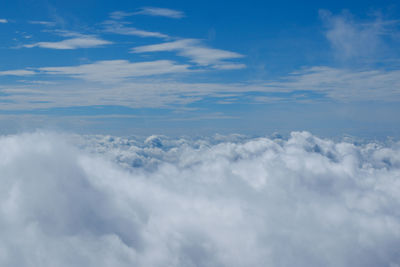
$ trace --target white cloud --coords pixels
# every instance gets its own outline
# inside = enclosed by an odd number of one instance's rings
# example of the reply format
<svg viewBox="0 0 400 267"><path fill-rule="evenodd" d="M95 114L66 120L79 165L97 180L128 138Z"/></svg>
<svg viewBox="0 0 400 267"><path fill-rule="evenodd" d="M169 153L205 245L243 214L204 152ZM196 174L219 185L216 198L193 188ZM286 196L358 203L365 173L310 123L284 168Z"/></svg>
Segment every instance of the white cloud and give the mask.
<svg viewBox="0 0 400 267"><path fill-rule="evenodd" d="M160 136L154 136L145 141L107 136L71 136L40 133L5 136L0 137L0 225L1 266L74 266L327 266L346 266L350 262L352 266L394 266L400 259L397 251L400 244L400 185L398 179L400 172L400 143L394 143L386 146L374 143L362 145L320 139L305 132L294 132L288 140L263 138L250 139L240 136L191 139L170 139Z"/></svg>
<svg viewBox="0 0 400 267"><path fill-rule="evenodd" d="M36 73L35 71L31 70L9 70L5 71L0 71L0 76L24 76L35 75Z"/></svg>
<svg viewBox="0 0 400 267"><path fill-rule="evenodd" d="M328 11L324 10L320 10L320 16L327 29L326 34L327 39L329 40L338 58L347 60L360 58L369 59L379 58L386 51L385 39L392 38L398 34L396 27L399 23L399 21L391 20L383 20L382 18L378 17L371 21L366 22L356 21L349 12L344 12L339 15L333 15Z"/></svg>
<svg viewBox="0 0 400 267"><path fill-rule="evenodd" d="M244 56L238 53L237 53L219 49L210 48L202 44L200 40L194 39L182 39L180 40L152 45L148 45L136 47L131 50L134 53L156 52L169 51L177 51L178 55L190 58L191 61L202 66L206 66L213 65L218 68L222 69L227 68L225 69L240 68L244 67L243 63L234 65L234 63L227 62L224 60L241 58Z"/></svg>
<svg viewBox="0 0 400 267"><path fill-rule="evenodd" d="M351 101L369 101L373 100L384 101L400 101L400 70L381 70L377 69L367 70L361 70L341 69L321 66L317 67L305 68L296 72L292 73L278 81L265 83L264 86L272 91L280 92L302 91L302 90L322 93L333 99L339 100L344 102Z"/></svg>
<svg viewBox="0 0 400 267"><path fill-rule="evenodd" d="M105 40L99 38L94 36L86 35L79 34L79 36L74 38L66 39L61 41L51 42L38 42L36 43L23 45L23 47L27 48L40 47L40 48L57 49L66 50L84 48L90 48L97 47L109 44L112 44L112 42Z"/></svg>
<svg viewBox="0 0 400 267"><path fill-rule="evenodd" d="M182 18L186 15L183 12L166 8L148 7L144 7L140 9L140 11L133 13L136 15L141 15L158 16L171 18L180 19L178 18Z"/></svg>
<svg viewBox="0 0 400 267"><path fill-rule="evenodd" d="M8 20L6 19L0 19L0 23L8 23Z"/></svg>
<svg viewBox="0 0 400 267"><path fill-rule="evenodd" d="M98 61L94 63L86 64L77 66L57 67L48 67L40 68L39 70L47 74L58 75L66 75L90 81L99 82L105 82L110 83L117 82L134 77L157 75L187 72L189 65L177 64L172 61L166 60L162 60L146 62L137 62L133 63L126 60L109 60L107 61Z"/></svg>
<svg viewBox="0 0 400 267"><path fill-rule="evenodd" d="M217 64L213 66L216 69L225 70L229 70L242 69L248 67L244 64L238 63L225 63L225 62L222 64Z"/></svg>
<svg viewBox="0 0 400 267"><path fill-rule="evenodd" d="M25 84L8 86L4 84L0 87L0 92L5 94L2 99L8 101L1 104L2 109L27 109L61 107L69 107L95 105L117 105L135 108L155 108L175 106L183 106L210 97L221 99L222 103L237 103L243 100L243 96L250 103L271 102L300 102L309 101L318 102L316 95L322 96L324 101L328 99L344 103L348 102L352 103L361 101L400 102L400 70L368 70L361 71L323 67L306 68L290 74L274 81L260 81L256 83L194 83L174 81L172 76L164 77L156 75L193 72L188 65L182 65L166 60L134 63L123 60L110 60L75 66L20 70L11 70L9 74L40 74L41 80L36 79L36 86ZM85 80L86 82L71 79L62 81L57 84L46 85L47 77L45 75L49 76L53 82L56 75L67 76ZM299 97L295 92L307 92L312 94ZM261 93L254 96L254 92ZM45 81L39 85L40 80ZM155 75L150 78L145 76Z"/></svg>
<svg viewBox="0 0 400 267"><path fill-rule="evenodd" d="M129 12L119 11L115 11L110 14L110 16L113 20L114 19L118 20L126 17L134 15L134 12Z"/></svg>
<svg viewBox="0 0 400 267"><path fill-rule="evenodd" d="M105 31L111 33L125 35L132 35L142 37L166 38L169 38L169 36L165 34L157 32L154 32L137 29L138 28L124 26L123 24L115 22L116 21L110 21L105 23L106 24Z"/></svg>
<svg viewBox="0 0 400 267"><path fill-rule="evenodd" d="M35 24L47 26L49 27L57 25L55 24L57 23L50 21L29 21L30 24Z"/></svg>

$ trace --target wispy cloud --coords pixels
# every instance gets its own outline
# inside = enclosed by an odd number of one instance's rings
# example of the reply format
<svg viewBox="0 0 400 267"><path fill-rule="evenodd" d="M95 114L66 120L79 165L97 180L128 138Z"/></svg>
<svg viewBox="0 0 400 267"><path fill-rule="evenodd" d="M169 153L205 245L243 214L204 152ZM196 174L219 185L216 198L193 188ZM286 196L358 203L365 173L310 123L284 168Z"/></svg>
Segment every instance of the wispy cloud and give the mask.
<svg viewBox="0 0 400 267"><path fill-rule="evenodd" d="M98 61L94 63L75 66L59 67L50 67L40 68L39 70L47 74L58 75L65 75L94 82L104 82L109 83L118 82L129 78L156 75L187 72L189 67L188 65L180 64L176 64L175 62L167 60L161 60L145 62L137 62L133 63L126 60L109 60L107 61Z"/></svg>
<svg viewBox="0 0 400 267"><path fill-rule="evenodd" d="M170 78L156 75L191 72L188 65L180 65L170 61L159 61L132 63L125 60L111 60L76 66L62 67L50 67L30 70L26 75L37 73L42 75L61 76L85 80L85 83L70 79L57 84L36 83L34 87L27 84L16 86L0 86L0 91L8 95L1 98L8 103L2 103L2 107L8 109L66 107L71 106L98 105L117 105L135 108L148 107L157 108L175 105L186 105L210 97L221 100L217 103L239 103L246 99L250 103L273 102L298 102L311 101L315 102L331 100L338 102L376 101L385 102L400 101L400 70L354 70L325 67L315 67L303 69L285 76L278 80L265 82L229 83L201 83L179 82ZM22 71L13 70L8 72L23 75Z"/></svg>
<svg viewBox="0 0 400 267"><path fill-rule="evenodd" d="M148 7L144 7L139 9L139 11L132 12L120 11L115 11L111 13L110 14L110 18L117 20L119 20L130 16L139 15L158 16L171 18L178 19L185 17L185 14L181 11L166 8Z"/></svg>
<svg viewBox="0 0 400 267"><path fill-rule="evenodd" d="M352 15L348 12L343 12L338 15L334 15L330 12L326 10L320 10L319 13L322 20L326 28L325 34L335 52L335 53L338 58L347 60L350 59L362 58L369 59L379 56L385 49L385 38L391 38L399 34L396 28L399 24L399 21L395 20L385 20L378 16L372 20L366 21L356 21Z"/></svg>
<svg viewBox="0 0 400 267"><path fill-rule="evenodd" d="M126 17L132 16L136 13L134 12L117 11L113 11L115 12L110 13L110 18L117 20L122 19Z"/></svg>
<svg viewBox="0 0 400 267"><path fill-rule="evenodd" d="M56 23L51 21L29 21L30 24L44 25L45 26L51 27L56 25Z"/></svg>
<svg viewBox="0 0 400 267"><path fill-rule="evenodd" d="M0 23L8 23L8 20L6 19L0 19Z"/></svg>
<svg viewBox="0 0 400 267"><path fill-rule="evenodd" d="M134 27L128 27L121 23L114 21L109 21L105 23L106 27L105 26L105 31L111 33L125 35L130 35L142 37L146 37L161 38L165 39L170 37L167 35L162 33L149 31L138 29Z"/></svg>
<svg viewBox="0 0 400 267"><path fill-rule="evenodd" d="M36 72L32 70L8 70L6 71L0 71L0 76L28 76L36 74Z"/></svg>
<svg viewBox="0 0 400 267"><path fill-rule="evenodd" d="M113 43L95 36L90 35L76 34L65 34L70 35L76 36L74 38L66 39L61 41L51 42L38 42L36 43L23 45L23 47L28 48L38 47L43 48L53 49L68 50L82 48L90 48L97 47Z"/></svg>
<svg viewBox="0 0 400 267"><path fill-rule="evenodd" d="M175 51L181 56L189 58L193 62L201 66L211 66L220 69L234 69L243 68L246 66L243 64L238 64L230 62L227 63L225 60L232 59L241 58L244 56L238 53L214 48L210 48L204 45L200 40L196 39L182 39L176 41L163 43L159 44L142 46L136 47L131 50L134 53L156 52L169 51Z"/></svg>
<svg viewBox="0 0 400 267"><path fill-rule="evenodd" d="M177 19L184 17L185 15L183 12L171 9L166 8L150 7L144 7L139 10L133 14L138 15L140 15L159 16Z"/></svg>
<svg viewBox="0 0 400 267"><path fill-rule="evenodd" d="M325 95L329 98L345 102L354 101L400 101L400 70L382 70L378 69L366 70L358 70L344 69L320 66L306 68L291 74L277 81L264 83L264 88L268 88L269 90L279 92L308 91L320 93Z"/></svg>

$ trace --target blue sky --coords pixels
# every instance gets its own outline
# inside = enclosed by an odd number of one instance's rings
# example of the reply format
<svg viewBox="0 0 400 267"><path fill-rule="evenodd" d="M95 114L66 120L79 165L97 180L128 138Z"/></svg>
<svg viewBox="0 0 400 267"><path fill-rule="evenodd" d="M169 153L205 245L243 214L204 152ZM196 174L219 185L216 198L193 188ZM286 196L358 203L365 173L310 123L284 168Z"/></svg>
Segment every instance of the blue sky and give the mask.
<svg viewBox="0 0 400 267"><path fill-rule="evenodd" d="M260 135L277 131L308 130L320 135L334 135L349 134L372 137L400 136L400 8L396 1L314 1L303 2L295 1L238 1L228 4L224 1L40 1L0 1L0 118L1 132L6 133L44 128L90 133L133 134L171 134L240 133Z"/></svg>

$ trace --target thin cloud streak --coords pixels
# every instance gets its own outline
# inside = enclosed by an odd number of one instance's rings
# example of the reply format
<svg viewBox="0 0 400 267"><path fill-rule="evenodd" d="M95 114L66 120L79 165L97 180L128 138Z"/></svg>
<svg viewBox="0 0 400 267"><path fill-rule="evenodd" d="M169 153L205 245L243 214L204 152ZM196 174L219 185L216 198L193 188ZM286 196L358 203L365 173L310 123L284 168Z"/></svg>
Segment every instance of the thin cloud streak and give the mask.
<svg viewBox="0 0 400 267"><path fill-rule="evenodd" d="M28 48L33 48L35 47L51 49L68 50L83 48L92 48L110 44L112 44L112 42L110 41L104 40L94 36L82 35L82 36L74 38L64 40L56 42L38 42L36 43L23 45L23 47Z"/></svg>
<svg viewBox="0 0 400 267"><path fill-rule="evenodd" d="M245 57L238 53L214 48L210 48L201 43L201 41L197 39L182 39L180 40L152 45L148 45L136 47L131 49L132 54L133 53L160 52L169 51L175 51L181 56L189 58L193 62L201 66L209 66L211 65L223 70L226 65L225 69L229 69L242 68L246 66L244 64L236 65L230 62L228 63L223 60L234 59Z"/></svg>
<svg viewBox="0 0 400 267"><path fill-rule="evenodd" d="M27 76L34 75L37 73L31 70L9 70L7 71L0 71L0 76Z"/></svg>
<svg viewBox="0 0 400 267"><path fill-rule="evenodd" d="M183 12L176 10L166 8L150 7L142 7L140 11L133 13L136 15L141 15L158 16L171 18L178 19L185 17L185 15Z"/></svg>
<svg viewBox="0 0 400 267"><path fill-rule="evenodd" d="M175 62L167 60L161 60L146 62L137 62L133 63L126 60L109 60L107 61L98 61L94 63L75 66L61 67L50 67L40 68L39 70L47 74L56 75L65 75L89 81L96 82L116 83L129 78L147 76L186 72L189 71L189 65L177 64Z"/></svg>
<svg viewBox="0 0 400 267"><path fill-rule="evenodd" d="M51 21L29 21L30 24L38 25L42 25L46 26L51 27L56 25L56 23Z"/></svg>
<svg viewBox="0 0 400 267"><path fill-rule="evenodd" d="M106 25L105 30L106 32L111 33L123 35L130 35L142 37L149 37L166 39L170 37L169 36L165 34L162 33L149 31L138 29L134 27L127 27L120 23L113 21L109 21L105 23Z"/></svg>
<svg viewBox="0 0 400 267"><path fill-rule="evenodd" d="M185 16L184 12L176 10L166 8L150 7L144 7L139 9L140 10L135 12L115 11L111 13L110 14L110 18L117 20L132 16L139 15L157 16L171 18L175 19L179 19L185 17Z"/></svg>

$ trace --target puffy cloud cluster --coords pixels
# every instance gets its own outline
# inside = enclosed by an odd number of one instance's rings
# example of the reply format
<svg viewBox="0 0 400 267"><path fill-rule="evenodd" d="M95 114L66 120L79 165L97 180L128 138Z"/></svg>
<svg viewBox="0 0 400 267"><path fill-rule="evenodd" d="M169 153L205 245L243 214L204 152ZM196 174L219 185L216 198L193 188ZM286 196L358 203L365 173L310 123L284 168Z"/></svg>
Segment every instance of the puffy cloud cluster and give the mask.
<svg viewBox="0 0 400 267"><path fill-rule="evenodd" d="M379 144L375 143L356 144L320 139L306 132L293 132L289 138L250 138L235 136L194 139L172 139L160 136L151 136L145 140L105 136L74 136L38 132L0 137L0 266L399 266L400 224L400 143Z"/></svg>

